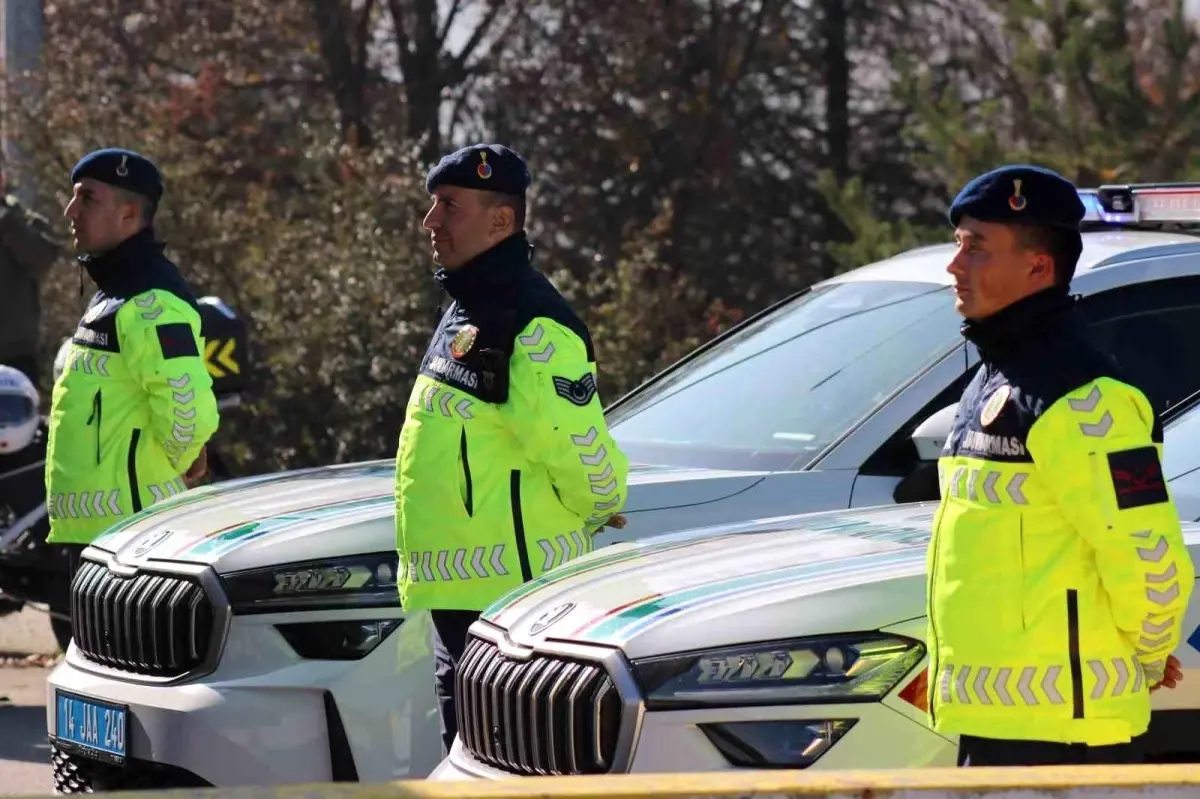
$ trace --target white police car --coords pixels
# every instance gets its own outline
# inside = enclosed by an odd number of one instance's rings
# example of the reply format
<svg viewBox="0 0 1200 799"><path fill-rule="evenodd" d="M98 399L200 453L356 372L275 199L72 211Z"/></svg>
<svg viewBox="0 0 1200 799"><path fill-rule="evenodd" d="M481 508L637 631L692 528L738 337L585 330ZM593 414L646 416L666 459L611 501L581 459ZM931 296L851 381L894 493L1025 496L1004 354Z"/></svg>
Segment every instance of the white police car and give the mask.
<svg viewBox="0 0 1200 799"><path fill-rule="evenodd" d="M957 740L936 734L927 724L925 557L936 502L924 502L766 519L643 539L584 557L510 593L493 605L472 627L459 680L459 735L450 754L431 777L438 780L501 779L534 775L719 771L746 768L830 769L952 767L956 762ZM1200 761L1200 742L1189 732L1200 724L1200 596L1193 597L1183 624L1186 640L1177 651L1186 676L1175 689L1156 692L1146 745L1151 762ZM1183 519L1185 540L1195 562L1200 562L1200 406L1200 395L1186 401L1166 427L1164 470ZM1063 695L1015 674L1005 682L955 684L996 701L1063 702ZM1120 693L1142 679L1132 669L1085 660L1089 690Z"/></svg>
<svg viewBox="0 0 1200 799"><path fill-rule="evenodd" d="M48 727L58 790L248 785L338 780L378 781L428 775L441 759L425 614L406 617L396 605L391 463L377 462L248 479L194 490L156 505L94 542L74 587L75 641L48 681ZM603 531L597 545L707 526L808 511L843 509L931 498L937 486L911 435L938 410L956 400L978 358L960 336L946 268L953 247L944 245L920 249L838 276L775 306L707 345L615 404L608 413L613 432L633 462L625 529ZM1200 219L1200 186L1178 189L1084 195L1091 221L1074 286L1098 336L1164 407L1200 389L1200 353L1187 342L1200 321L1200 238L1179 230L1152 230L1169 219ZM446 558L443 577L468 579L470 562ZM847 595L865 604L883 596L867 585ZM573 554L568 540L563 551L544 554L551 567ZM1137 209L1133 215L1110 212L1121 199Z"/></svg>

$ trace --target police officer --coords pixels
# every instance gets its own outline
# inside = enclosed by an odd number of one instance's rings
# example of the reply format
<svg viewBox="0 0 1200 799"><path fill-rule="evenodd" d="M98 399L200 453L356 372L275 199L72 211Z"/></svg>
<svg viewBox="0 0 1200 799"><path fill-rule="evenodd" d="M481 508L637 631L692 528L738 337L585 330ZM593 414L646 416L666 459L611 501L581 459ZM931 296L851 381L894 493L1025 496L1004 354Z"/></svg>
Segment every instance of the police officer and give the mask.
<svg viewBox="0 0 1200 799"><path fill-rule="evenodd" d="M978 348L983 363L961 398L954 427L939 464L942 501L935 516L928 565L931 723L939 734L958 735L960 766L1043 765L1138 761L1138 742L1150 722L1149 692L1180 677L1172 657L1194 580L1193 564L1181 538L1180 522L1161 469L1162 429L1144 392L1126 380L1090 342L1068 289L1082 248L1079 226L1084 210L1073 185L1053 171L1016 164L989 172L966 184L948 211L958 248L949 266L964 336Z"/></svg>
<svg viewBox="0 0 1200 799"><path fill-rule="evenodd" d="M150 160L130 150L101 149L82 158L70 173L74 192L63 213L70 221L77 259L98 287L70 342L61 376L56 380L51 401L47 464L47 505L51 527L47 542L73 547L72 571L78 566L78 553L106 528L160 500L184 491L186 481L198 478L205 470L204 446L220 421L211 381L202 357L201 324L195 297L155 236L152 222L164 189L160 172Z"/></svg>
<svg viewBox="0 0 1200 799"><path fill-rule="evenodd" d="M455 667L465 647L467 629L484 608L503 593L592 548L591 536L620 512L626 497L627 459L608 433L596 384L597 365L589 331L550 282L531 266L532 248L524 230L529 172L522 157L505 146L478 144L447 155L427 174L426 187L433 203L423 223L432 240L437 282L452 301L437 325L409 400L398 446L395 498L401 598L406 611L430 610L433 622L436 681L444 743L448 751L457 729L453 698Z"/></svg>

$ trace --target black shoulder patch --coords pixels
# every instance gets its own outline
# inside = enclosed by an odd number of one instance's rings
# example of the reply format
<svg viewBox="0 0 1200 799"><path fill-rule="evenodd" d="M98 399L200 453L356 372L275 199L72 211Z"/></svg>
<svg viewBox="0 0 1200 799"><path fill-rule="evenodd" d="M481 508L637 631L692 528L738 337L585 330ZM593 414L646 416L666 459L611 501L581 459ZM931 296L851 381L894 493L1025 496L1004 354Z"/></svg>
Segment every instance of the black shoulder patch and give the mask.
<svg viewBox="0 0 1200 799"><path fill-rule="evenodd" d="M1167 502L1169 498L1163 476L1156 447L1151 446L1108 453L1110 473L1119 509L1123 510Z"/></svg>
<svg viewBox="0 0 1200 799"><path fill-rule="evenodd" d="M580 378L574 381L558 376L552 376L556 392L560 396L581 407L588 405L597 392L595 381L591 372L587 372Z"/></svg>
<svg viewBox="0 0 1200 799"><path fill-rule="evenodd" d="M190 326L186 323L169 323L156 326L156 330L163 358L168 359L187 357L197 357L199 354L194 334Z"/></svg>

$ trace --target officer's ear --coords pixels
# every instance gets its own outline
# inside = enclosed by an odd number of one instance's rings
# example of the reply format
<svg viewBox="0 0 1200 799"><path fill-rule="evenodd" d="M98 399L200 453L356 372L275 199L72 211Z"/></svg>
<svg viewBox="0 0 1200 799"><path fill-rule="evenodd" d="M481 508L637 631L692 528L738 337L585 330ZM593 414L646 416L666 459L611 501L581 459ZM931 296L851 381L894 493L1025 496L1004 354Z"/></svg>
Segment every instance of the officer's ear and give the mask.
<svg viewBox="0 0 1200 799"><path fill-rule="evenodd" d="M1052 283L1055 279L1055 266L1053 257L1047 253L1043 252L1033 252L1031 262L1031 276L1041 280L1049 279Z"/></svg>
<svg viewBox="0 0 1200 799"><path fill-rule="evenodd" d="M508 203L500 202L495 204L489 209L490 229L493 234L502 235L514 230L515 216L515 211Z"/></svg>

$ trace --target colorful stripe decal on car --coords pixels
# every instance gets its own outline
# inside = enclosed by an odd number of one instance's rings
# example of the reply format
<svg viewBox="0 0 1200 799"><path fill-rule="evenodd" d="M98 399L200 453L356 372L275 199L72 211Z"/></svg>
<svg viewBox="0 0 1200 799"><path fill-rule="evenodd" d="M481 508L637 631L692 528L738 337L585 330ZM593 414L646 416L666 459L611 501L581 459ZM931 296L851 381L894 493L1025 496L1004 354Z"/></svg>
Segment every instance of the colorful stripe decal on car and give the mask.
<svg viewBox="0 0 1200 799"><path fill-rule="evenodd" d="M244 521L213 531L202 538L186 540L175 550L159 556L168 559L186 554L190 557L208 556L213 557L224 554L269 534L288 530L300 525L317 521L327 521L386 505L391 506L394 501L392 496L378 496L354 500L320 504L293 510L289 512L249 521Z"/></svg>
<svg viewBox="0 0 1200 799"><path fill-rule="evenodd" d="M694 545L701 536L692 534L683 539L672 536L670 540L648 545L641 546L608 555L596 556L582 562L568 563L527 582L498 598L483 612L482 617L500 623L500 619L495 618L492 614L501 614L519 601L543 588L573 577L611 565L628 562L651 555ZM722 540L733 536L726 535L704 538L705 542ZM745 532L731 535L745 536Z"/></svg>
<svg viewBox="0 0 1200 799"><path fill-rule="evenodd" d="M177 515L173 513L205 500L226 498L231 500L241 494L260 489L263 484L270 484L272 488L303 480L313 480L317 488L327 481L343 480L386 476L386 470L374 465L351 468L340 467L300 470L291 474L272 473L245 477L199 487L172 498L155 503L111 526L95 539L95 543L103 544L105 539L153 517L155 526L163 526L176 519ZM382 491L378 496L391 496L390 491Z"/></svg>
<svg viewBox="0 0 1200 799"><path fill-rule="evenodd" d="M734 595L752 592L826 574L853 574L909 562L924 562L924 553L909 550L890 553L875 553L849 558L833 559L738 577L698 586L667 595L651 594L608 612L585 623L571 633L568 637L619 645L656 623L682 611L720 602Z"/></svg>

